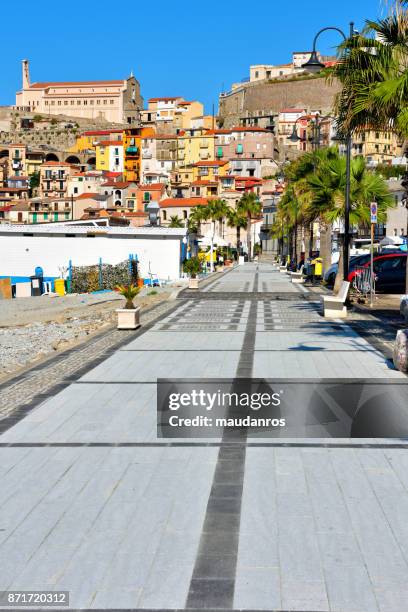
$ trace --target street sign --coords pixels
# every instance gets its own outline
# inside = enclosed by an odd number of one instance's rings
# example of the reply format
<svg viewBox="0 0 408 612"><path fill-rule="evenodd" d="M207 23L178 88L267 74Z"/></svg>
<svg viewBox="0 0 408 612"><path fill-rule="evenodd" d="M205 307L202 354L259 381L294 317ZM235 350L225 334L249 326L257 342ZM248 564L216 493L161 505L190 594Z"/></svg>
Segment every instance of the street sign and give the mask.
<svg viewBox="0 0 408 612"><path fill-rule="evenodd" d="M376 202L372 202L370 206L371 216L371 223L373 224L377 224L377 215L378 209L377 204Z"/></svg>

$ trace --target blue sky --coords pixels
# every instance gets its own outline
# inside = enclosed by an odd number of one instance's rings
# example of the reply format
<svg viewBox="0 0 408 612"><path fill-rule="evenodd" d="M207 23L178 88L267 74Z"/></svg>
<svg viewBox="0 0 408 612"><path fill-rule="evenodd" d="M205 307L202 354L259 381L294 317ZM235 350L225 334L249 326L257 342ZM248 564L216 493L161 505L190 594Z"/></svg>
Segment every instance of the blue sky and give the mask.
<svg viewBox="0 0 408 612"><path fill-rule="evenodd" d="M158 0L150 2L135 0L119 0L115 3L107 0L72 0L68 4L52 0L31 1L22 0L17 5L6 1L2 6L2 39L0 104L15 104L15 91L21 87L21 58L30 59L31 81L113 79L126 77L132 69L140 82L143 98L180 95L188 99L199 99L205 103L207 112L211 112L212 102L217 106L218 95L222 88L247 76L250 63L288 63L292 51L309 49L314 35L321 27L332 25L347 30L349 21L354 20L357 28L361 28L366 18L373 19L384 14L384 2L380 0L314 0L310 2L295 0L277 2L273 0L207 0L203 2L180 0ZM330 54L340 39L336 33L322 34L318 47L325 54Z"/></svg>

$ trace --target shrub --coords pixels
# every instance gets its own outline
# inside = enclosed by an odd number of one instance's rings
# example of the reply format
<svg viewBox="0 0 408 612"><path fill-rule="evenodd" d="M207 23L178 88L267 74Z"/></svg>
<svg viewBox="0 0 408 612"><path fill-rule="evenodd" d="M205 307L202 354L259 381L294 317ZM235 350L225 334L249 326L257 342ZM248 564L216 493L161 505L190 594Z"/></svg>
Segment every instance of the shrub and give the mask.
<svg viewBox="0 0 408 612"><path fill-rule="evenodd" d="M192 278L196 278L197 274L199 274L201 270L202 265L200 259L197 257L191 257L190 259L186 259L183 263L183 268L184 272L190 276Z"/></svg>

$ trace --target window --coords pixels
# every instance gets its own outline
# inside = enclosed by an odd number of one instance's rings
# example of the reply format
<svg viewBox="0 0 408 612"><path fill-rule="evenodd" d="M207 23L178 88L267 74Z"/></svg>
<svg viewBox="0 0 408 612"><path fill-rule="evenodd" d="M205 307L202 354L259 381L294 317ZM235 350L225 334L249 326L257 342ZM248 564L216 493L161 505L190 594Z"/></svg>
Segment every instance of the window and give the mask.
<svg viewBox="0 0 408 612"><path fill-rule="evenodd" d="M66 100L64 100L64 105L67 106L68 105L68 101Z"/></svg>
<svg viewBox="0 0 408 612"><path fill-rule="evenodd" d="M110 104L113 105L114 104L114 100L110 100Z"/></svg>
<svg viewBox="0 0 408 612"><path fill-rule="evenodd" d="M99 98L96 102L97 105L100 105L100 101Z"/></svg>
<svg viewBox="0 0 408 612"><path fill-rule="evenodd" d="M167 220L167 212L163 210L162 212L163 216L163 219L164 221Z"/></svg>
<svg viewBox="0 0 408 612"><path fill-rule="evenodd" d="M107 100L105 100L107 99L103 100L103 104L106 105L107 105Z"/></svg>
<svg viewBox="0 0 408 612"><path fill-rule="evenodd" d="M43 217L45 222L46 221L48 220L48 213L44 213Z"/></svg>
<svg viewBox="0 0 408 612"><path fill-rule="evenodd" d="M74 187L73 191L75 195L76 194L78 193L78 187Z"/></svg>
<svg viewBox="0 0 408 612"><path fill-rule="evenodd" d="M187 211L185 210L183 210L183 219L187 219L188 215L187 216Z"/></svg>
<svg viewBox="0 0 408 612"><path fill-rule="evenodd" d="M86 101L85 99L83 102L84 105L87 105L88 103L87 99Z"/></svg>
<svg viewBox="0 0 408 612"><path fill-rule="evenodd" d="M256 79L259 78L259 71L255 71L255 77Z"/></svg>
<svg viewBox="0 0 408 612"><path fill-rule="evenodd" d="M81 101L79 100L77 100L77 105L80 105L81 103Z"/></svg>
<svg viewBox="0 0 408 612"><path fill-rule="evenodd" d="M375 272L381 272L385 271L394 270L400 267L403 259L406 259L402 257L388 257L390 258L381 259L374 262L373 267Z"/></svg>
<svg viewBox="0 0 408 612"><path fill-rule="evenodd" d="M72 105L74 105L75 101L73 100L71 100L70 103Z"/></svg>
<svg viewBox="0 0 408 612"><path fill-rule="evenodd" d="M57 103L58 106L61 106L62 103L61 100L58 100Z"/></svg>
<svg viewBox="0 0 408 612"><path fill-rule="evenodd" d="M134 209L134 200L128 200L128 208Z"/></svg>
<svg viewBox="0 0 408 612"><path fill-rule="evenodd" d="M61 190L65 189L64 188L64 181L60 181L59 184L60 191Z"/></svg>
<svg viewBox="0 0 408 612"><path fill-rule="evenodd" d="M90 105L94 105L94 101L92 98L90 101Z"/></svg>
<svg viewBox="0 0 408 612"><path fill-rule="evenodd" d="M55 212L54 215L54 221L58 221L58 212Z"/></svg>
<svg viewBox="0 0 408 612"><path fill-rule="evenodd" d="M55 105L55 101L53 99L51 102L51 105Z"/></svg>

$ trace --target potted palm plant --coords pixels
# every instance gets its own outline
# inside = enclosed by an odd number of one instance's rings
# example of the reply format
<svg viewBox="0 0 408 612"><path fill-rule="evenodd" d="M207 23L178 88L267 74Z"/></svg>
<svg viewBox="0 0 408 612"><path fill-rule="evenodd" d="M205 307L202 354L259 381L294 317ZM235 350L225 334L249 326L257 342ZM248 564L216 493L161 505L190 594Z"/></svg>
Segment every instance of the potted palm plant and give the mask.
<svg viewBox="0 0 408 612"><path fill-rule="evenodd" d="M185 260L183 264L183 269L185 273L189 275L190 279L189 280L189 289L198 289L198 280L197 276L201 270L201 260L195 256Z"/></svg>
<svg viewBox="0 0 408 612"><path fill-rule="evenodd" d="M137 329L140 325L140 307L136 307L133 301L141 289L132 283L128 285L120 285L114 288L116 291L126 299L124 307L115 311L118 313L118 322L117 329Z"/></svg>

